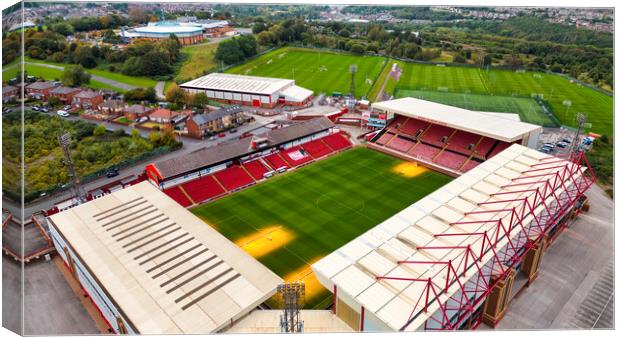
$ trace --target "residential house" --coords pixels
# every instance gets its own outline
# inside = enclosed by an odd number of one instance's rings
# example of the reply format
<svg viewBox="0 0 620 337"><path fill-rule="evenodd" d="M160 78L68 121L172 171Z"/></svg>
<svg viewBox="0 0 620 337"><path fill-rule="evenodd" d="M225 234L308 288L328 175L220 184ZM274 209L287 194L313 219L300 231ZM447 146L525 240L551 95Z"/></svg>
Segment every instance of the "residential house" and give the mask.
<svg viewBox="0 0 620 337"><path fill-rule="evenodd" d="M83 109L97 109L102 104L104 99L102 94L98 92L90 90L85 90L80 92L73 97L73 103L74 105Z"/></svg>
<svg viewBox="0 0 620 337"><path fill-rule="evenodd" d="M178 116L179 116L179 113L168 109L162 108L158 108L154 110L149 114L149 119L153 122L161 124L170 124L172 120Z"/></svg>
<svg viewBox="0 0 620 337"><path fill-rule="evenodd" d="M59 86L50 91L50 97L57 97L61 103L66 104L71 104L73 101L74 96L78 94L81 90L82 89L62 86Z"/></svg>
<svg viewBox="0 0 620 337"><path fill-rule="evenodd" d="M243 124L246 120L243 110L238 106L231 106L233 107L223 108L207 113L190 115L186 123L188 134L193 137L200 138L207 136L205 135L216 133Z"/></svg>
<svg viewBox="0 0 620 337"><path fill-rule="evenodd" d="M2 101L3 103L15 101L19 95L19 88L15 86L11 86L10 85L6 86L2 86Z"/></svg>
<svg viewBox="0 0 620 337"><path fill-rule="evenodd" d="M128 107L124 110L124 114L127 119L134 121L142 117L147 116L152 110L152 108L148 107L139 104L135 104Z"/></svg>
<svg viewBox="0 0 620 337"><path fill-rule="evenodd" d="M51 91L55 89L58 85L54 82L50 81L43 82L35 82L30 84L25 87L25 93L27 97L35 99L44 100L49 99Z"/></svg>
<svg viewBox="0 0 620 337"><path fill-rule="evenodd" d="M110 115L118 115L122 114L126 106L125 102L123 100L117 99L108 99L104 101L103 101L99 109L103 114Z"/></svg>

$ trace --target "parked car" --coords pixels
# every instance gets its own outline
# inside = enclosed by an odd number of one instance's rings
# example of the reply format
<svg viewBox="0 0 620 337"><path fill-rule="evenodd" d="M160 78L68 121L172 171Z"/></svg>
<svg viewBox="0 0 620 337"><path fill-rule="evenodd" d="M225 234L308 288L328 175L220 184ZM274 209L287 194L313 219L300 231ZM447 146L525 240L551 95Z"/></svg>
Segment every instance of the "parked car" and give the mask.
<svg viewBox="0 0 620 337"><path fill-rule="evenodd" d="M40 108L36 105L35 105L30 108L35 111L40 111Z"/></svg>
<svg viewBox="0 0 620 337"><path fill-rule="evenodd" d="M58 116L65 117L69 117L70 115L67 111L63 110L58 110L57 113Z"/></svg>
<svg viewBox="0 0 620 337"><path fill-rule="evenodd" d="M557 146L561 148L565 148L569 145L568 144L563 142L559 142L558 141Z"/></svg>
<svg viewBox="0 0 620 337"><path fill-rule="evenodd" d="M237 131L237 129L232 129L228 132L231 134L238 132Z"/></svg>
<svg viewBox="0 0 620 337"><path fill-rule="evenodd" d="M148 121L148 117L146 116L145 116L138 118L136 121L136 123L142 123Z"/></svg>
<svg viewBox="0 0 620 337"><path fill-rule="evenodd" d="M222 138L226 136L225 133L219 133L218 136L220 138Z"/></svg>
<svg viewBox="0 0 620 337"><path fill-rule="evenodd" d="M119 175L119 171L118 168L110 168L106 173L107 178L111 178Z"/></svg>
<svg viewBox="0 0 620 337"><path fill-rule="evenodd" d="M45 113L49 112L49 109L44 107L43 107L39 109L40 112L44 112Z"/></svg>
<svg viewBox="0 0 620 337"><path fill-rule="evenodd" d="M543 147L538 150L541 152L546 153L550 153L552 150L550 148L546 147Z"/></svg>
<svg viewBox="0 0 620 337"><path fill-rule="evenodd" d="M64 110L70 110L71 108L71 106L69 105L65 105L63 109Z"/></svg>
<svg viewBox="0 0 620 337"><path fill-rule="evenodd" d="M217 136L211 136L211 138L210 136L208 140L213 141L217 139Z"/></svg>
<svg viewBox="0 0 620 337"><path fill-rule="evenodd" d="M8 113L12 112L13 110L7 107L6 106L3 110L3 112Z"/></svg>

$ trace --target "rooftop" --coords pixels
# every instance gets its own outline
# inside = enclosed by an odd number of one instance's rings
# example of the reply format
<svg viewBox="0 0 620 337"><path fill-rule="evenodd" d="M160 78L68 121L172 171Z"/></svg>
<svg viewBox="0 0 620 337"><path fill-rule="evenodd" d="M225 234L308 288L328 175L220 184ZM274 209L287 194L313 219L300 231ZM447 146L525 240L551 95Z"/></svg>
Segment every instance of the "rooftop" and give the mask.
<svg viewBox="0 0 620 337"><path fill-rule="evenodd" d="M430 279L440 288L446 284L446 272L442 268L442 261L454 261L455 265L463 263L464 251L458 248L471 245L473 251L480 251L483 237L465 234L488 232L490 237L495 237L497 227L495 223L500 219L508 226L512 226L511 213L491 210L516 207L523 197L534 203L531 211L525 211L520 221L522 226L514 226L509 236L513 237L524 233L521 228L528 228L533 222L532 211L539 215L546 207L536 204L536 197L526 191L532 186L508 186L515 179L535 178L542 174L560 173L564 166L573 164L541 153L520 145L515 144L507 149L393 216L317 262L312 267L324 286L331 290L335 284L339 293L344 293L351 297L357 306L362 306L397 332L408 322L405 331L415 331L439 308L432 293L428 312L423 312L424 300L418 301L424 293L425 283L412 280ZM440 294L442 301L459 290L458 282L453 282L445 294ZM472 276L477 275L475 271L459 275L460 284L465 284ZM500 232L498 246L501 250L509 242L504 232ZM481 257L481 266L495 256L488 250ZM567 174L563 183L570 187L574 178ZM384 276L400 278L405 280L381 280L376 278ZM398 261L417 261L410 264L398 263ZM442 249L418 249L421 247L433 247ZM485 205L487 201L502 204ZM510 196L501 194L510 191ZM469 265L475 262L464 260ZM536 186L536 181L528 183ZM532 165L537 165L534 171Z"/></svg>
<svg viewBox="0 0 620 337"><path fill-rule="evenodd" d="M140 34L146 34L150 33L161 34L186 33L202 32L202 28L193 26L181 25L150 25L143 27L138 27L133 29L134 32Z"/></svg>
<svg viewBox="0 0 620 337"><path fill-rule="evenodd" d="M164 179L172 177L230 160L249 154L255 151L251 147L252 137L244 138L197 150L182 157L168 159L154 165L160 176ZM266 132L260 136L265 137L269 140L270 146L275 146L315 133L332 128L334 125L330 120L324 117L294 123L289 126L283 127Z"/></svg>
<svg viewBox="0 0 620 337"><path fill-rule="evenodd" d="M236 113L243 112L242 108L238 106L230 106L232 107L223 108L213 111L206 113L199 114L195 114L192 116L192 120L199 125L202 125L212 121L220 119L226 116L232 115Z"/></svg>
<svg viewBox="0 0 620 337"><path fill-rule="evenodd" d="M507 142L513 142L520 139L525 135L531 132L542 130L541 126L513 120L492 114L464 109L419 99L408 97L375 103L373 103L372 108L391 112L410 117L412 117L455 128Z"/></svg>
<svg viewBox="0 0 620 337"><path fill-rule="evenodd" d="M81 98L94 98L102 95L98 92L90 90L84 90L74 96L74 97Z"/></svg>
<svg viewBox="0 0 620 337"><path fill-rule="evenodd" d="M53 94L67 94L71 93L82 90L78 88L64 87L66 86L60 86L58 87L57 87L50 92Z"/></svg>
<svg viewBox="0 0 620 337"><path fill-rule="evenodd" d="M35 82L30 84L26 86L26 88L31 89L42 90L51 88L55 87L54 82L50 81L45 81L43 82Z"/></svg>
<svg viewBox="0 0 620 337"><path fill-rule="evenodd" d="M132 329L140 334L204 334L217 331L243 316L275 293L277 285L282 282L280 278L234 244L148 182L143 182L51 216L49 220L83 263L87 265L92 275L102 286L129 322Z"/></svg>
<svg viewBox="0 0 620 337"><path fill-rule="evenodd" d="M270 95L278 92L288 86L294 84L294 80L275 78L239 75L235 74L212 73L182 84L181 85L182 88L188 88L210 90L218 90L236 92Z"/></svg>

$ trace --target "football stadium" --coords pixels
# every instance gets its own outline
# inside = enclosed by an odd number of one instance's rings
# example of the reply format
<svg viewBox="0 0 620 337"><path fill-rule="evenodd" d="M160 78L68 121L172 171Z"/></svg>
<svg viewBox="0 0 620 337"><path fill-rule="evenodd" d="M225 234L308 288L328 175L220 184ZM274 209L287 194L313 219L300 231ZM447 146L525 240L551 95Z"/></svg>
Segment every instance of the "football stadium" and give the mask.
<svg viewBox="0 0 620 337"><path fill-rule="evenodd" d="M146 181L48 217L51 236L61 256L114 332L127 333L285 332L279 318L288 302L279 300L283 285L304 283L304 309L299 312L306 332L451 330L476 328L482 323L494 327L503 317L514 295L535 280L546 249L588 203L584 194L596 179L582 151L559 158L534 150L542 128L519 120L518 115L474 111L408 97L372 104L374 116L385 121L385 127L360 137L354 137L325 117L296 121L281 121L248 136L191 152L184 156L150 164L145 168Z"/></svg>

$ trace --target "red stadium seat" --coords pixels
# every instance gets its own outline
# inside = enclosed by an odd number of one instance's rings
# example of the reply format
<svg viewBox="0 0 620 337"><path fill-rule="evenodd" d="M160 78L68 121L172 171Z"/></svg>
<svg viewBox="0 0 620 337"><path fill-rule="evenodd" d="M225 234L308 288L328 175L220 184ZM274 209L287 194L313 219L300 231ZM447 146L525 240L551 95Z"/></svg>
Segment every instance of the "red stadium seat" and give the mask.
<svg viewBox="0 0 620 337"><path fill-rule="evenodd" d="M487 160L493 157L497 154L509 147L509 146L513 144L506 142L498 142L498 143L488 156Z"/></svg>
<svg viewBox="0 0 620 337"><path fill-rule="evenodd" d="M440 165L454 170L458 170L468 158L467 156L460 154L444 150L441 154L435 158L434 162Z"/></svg>
<svg viewBox="0 0 620 337"><path fill-rule="evenodd" d="M336 133L331 135L322 138L322 139L329 147L335 151L339 151L348 148L352 146L351 142L344 136L340 133Z"/></svg>
<svg viewBox="0 0 620 337"><path fill-rule="evenodd" d="M239 166L232 166L224 170L220 171L213 174L222 185L229 191L236 190L254 183L255 182L249 174Z"/></svg>
<svg viewBox="0 0 620 337"><path fill-rule="evenodd" d="M447 148L453 151L469 156L474 150L475 146L482 137L483 136L478 135L468 132L458 130L450 139ZM474 146L471 150L467 148L471 145L469 144L474 144Z"/></svg>
<svg viewBox="0 0 620 337"><path fill-rule="evenodd" d="M199 203L216 197L225 193L225 191L211 175L207 176L204 176L181 185L183 188L195 202Z"/></svg>
<svg viewBox="0 0 620 337"><path fill-rule="evenodd" d="M278 152L277 152L264 157L264 158L267 163L275 170L282 168L290 168L289 164L280 157Z"/></svg>
<svg viewBox="0 0 620 337"><path fill-rule="evenodd" d="M386 146L395 150L405 153L415 144L414 142L406 139L401 138L397 136L389 142Z"/></svg>
<svg viewBox="0 0 620 337"><path fill-rule="evenodd" d="M247 162L242 164L243 166L250 174L255 180L258 180L263 179L265 173L269 172L270 170L263 165L260 160L252 160L254 161Z"/></svg>
<svg viewBox="0 0 620 337"><path fill-rule="evenodd" d="M446 144L440 140L444 137L449 137L454 131L454 129L442 125L432 124L428 130L422 135L421 141L433 145L442 147Z"/></svg>
<svg viewBox="0 0 620 337"><path fill-rule="evenodd" d="M395 135L395 134L388 132L386 132L374 142L380 145L384 145L390 141Z"/></svg>
<svg viewBox="0 0 620 337"><path fill-rule="evenodd" d="M408 151L409 154L415 157L429 161L432 161L433 157L441 150L439 148L428 145L422 143L418 143L418 144Z"/></svg>
<svg viewBox="0 0 620 337"><path fill-rule="evenodd" d="M321 139L317 139L309 142L302 145L302 148L306 150L312 157L316 159L327 155L333 152L332 149L327 146Z"/></svg>
<svg viewBox="0 0 620 337"><path fill-rule="evenodd" d="M312 158L309 153L308 153L303 149L299 146L296 146L280 152L284 160L291 166L295 167L306 163L312 160ZM304 156L298 159L293 157L301 155Z"/></svg>
<svg viewBox="0 0 620 337"><path fill-rule="evenodd" d="M163 190L163 192L173 199L183 207L187 207L191 205L192 203L181 190L178 186L173 186L173 187Z"/></svg>
<svg viewBox="0 0 620 337"><path fill-rule="evenodd" d="M467 172L480 164L481 163L475 160L471 159L465 163L461 168L460 171L463 172Z"/></svg>
<svg viewBox="0 0 620 337"><path fill-rule="evenodd" d="M400 129L400 133L414 137L418 131L427 129L429 125L429 123L424 121L413 118L407 118L406 123L402 124Z"/></svg>
<svg viewBox="0 0 620 337"><path fill-rule="evenodd" d="M474 153L474 157L484 160L487 159L487 155L493 146L497 141L497 140L491 138L485 137L484 137L477 147L475 149Z"/></svg>

